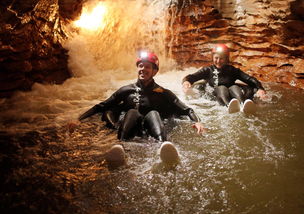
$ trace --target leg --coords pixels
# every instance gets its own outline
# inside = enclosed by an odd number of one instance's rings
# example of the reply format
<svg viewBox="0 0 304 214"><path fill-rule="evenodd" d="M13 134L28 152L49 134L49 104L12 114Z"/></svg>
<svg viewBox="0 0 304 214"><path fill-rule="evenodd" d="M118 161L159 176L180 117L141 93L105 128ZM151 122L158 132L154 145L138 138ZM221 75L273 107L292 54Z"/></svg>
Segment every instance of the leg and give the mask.
<svg viewBox="0 0 304 214"><path fill-rule="evenodd" d="M106 126L109 128L112 128L114 129L118 126L116 125L118 121L119 115L115 114L116 113L110 110L105 112L102 115L101 120L106 122Z"/></svg>
<svg viewBox="0 0 304 214"><path fill-rule="evenodd" d="M120 126L118 132L118 139L123 140L127 140L132 138L135 137L138 132L142 130L141 121L142 123L142 116L137 110L133 109L130 109L126 114L121 125Z"/></svg>
<svg viewBox="0 0 304 214"><path fill-rule="evenodd" d="M216 97L218 102L222 105L228 105L231 99L230 97L228 88L226 86L220 85L222 86L218 86L215 90L215 95Z"/></svg>
<svg viewBox="0 0 304 214"><path fill-rule="evenodd" d="M106 126L110 128L117 129L119 125L118 125L120 114L121 116L122 111L122 107L123 106L119 105L107 111L102 114L101 120L106 122Z"/></svg>
<svg viewBox="0 0 304 214"><path fill-rule="evenodd" d="M240 87L236 85L232 85L234 86L229 87L229 92L231 97L234 98L238 99L240 103L243 103L245 100L245 98L243 93Z"/></svg>
<svg viewBox="0 0 304 214"><path fill-rule="evenodd" d="M151 111L144 117L143 124L144 122L144 127L149 135L160 141L166 141L166 137L167 138L163 122L160 117L159 113L156 111Z"/></svg>
<svg viewBox="0 0 304 214"><path fill-rule="evenodd" d="M244 94L244 98L245 100L248 99L253 99L254 93L255 93L255 89L247 85L242 85L244 86L240 86Z"/></svg>
<svg viewBox="0 0 304 214"><path fill-rule="evenodd" d="M246 114L253 114L255 113L257 109L255 104L252 100L255 92L255 89L247 85L241 87L244 93L244 99L245 99L242 111Z"/></svg>

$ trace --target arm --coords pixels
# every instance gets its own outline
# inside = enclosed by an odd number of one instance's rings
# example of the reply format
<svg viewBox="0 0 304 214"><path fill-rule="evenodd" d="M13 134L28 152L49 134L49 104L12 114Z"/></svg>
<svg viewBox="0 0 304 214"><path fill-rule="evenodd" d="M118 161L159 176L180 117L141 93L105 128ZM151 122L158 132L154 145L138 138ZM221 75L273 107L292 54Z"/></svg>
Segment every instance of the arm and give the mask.
<svg viewBox="0 0 304 214"><path fill-rule="evenodd" d="M239 69L237 69L237 78L242 81L249 85L250 86L259 90L259 89L264 90L264 89L260 81L259 81L255 78L247 74Z"/></svg>
<svg viewBox="0 0 304 214"><path fill-rule="evenodd" d="M238 70L238 79L246 83L250 86L257 89L256 94L256 96L262 99L266 99L267 97L266 92L262 85L260 81L259 81L255 78L251 76L250 76L244 72L239 69Z"/></svg>
<svg viewBox="0 0 304 214"><path fill-rule="evenodd" d="M203 125L203 124L200 123L200 119L199 118L196 114L192 108L190 108L188 112L188 114L189 118L193 121L195 121L195 122L192 126L193 129L194 127L197 131L197 134L201 134L207 131L205 129Z"/></svg>
<svg viewBox="0 0 304 214"><path fill-rule="evenodd" d="M96 113L103 112L117 105L121 102L123 97L124 97L124 93L123 92L125 91L124 87L122 87L108 98L108 99L94 106L82 114L77 118L79 119L68 123L68 129L70 133L74 132L75 129L83 120L96 114Z"/></svg>
<svg viewBox="0 0 304 214"><path fill-rule="evenodd" d="M185 94L186 92L187 94L188 90L193 86L191 85L197 81L202 80L202 79L207 80L209 75L209 71L208 67L203 67L205 68L202 68L196 72L192 74L190 74L184 77L182 81L182 87Z"/></svg>
<svg viewBox="0 0 304 214"><path fill-rule="evenodd" d="M204 67L200 69L196 72L192 74L190 74L184 77L182 81L183 83L187 81L192 85L195 82L199 80L206 79L208 79L209 74L209 70L208 68L210 67Z"/></svg>
<svg viewBox="0 0 304 214"><path fill-rule="evenodd" d="M192 84L188 81L184 81L182 84L182 88L184 93L187 93L188 91L192 86Z"/></svg>
<svg viewBox="0 0 304 214"><path fill-rule="evenodd" d="M256 96L261 99L264 100L265 100L269 97L268 96L265 90L261 89L258 89L256 93Z"/></svg>
<svg viewBox="0 0 304 214"><path fill-rule="evenodd" d="M101 102L100 104L98 104L94 106L82 114L78 117L78 120L81 121L85 119L94 115L99 112L102 112L103 108L101 107L103 106Z"/></svg>
<svg viewBox="0 0 304 214"><path fill-rule="evenodd" d="M126 97L129 92L130 89L129 86L124 86L119 89L109 97L109 98L102 102L94 106L79 116L78 120L81 121L97 113L104 112L117 106L122 102L124 97Z"/></svg>
<svg viewBox="0 0 304 214"><path fill-rule="evenodd" d="M182 102L178 99L178 98L173 92L169 91L169 95L172 100L173 104L174 104L176 113L177 113L180 115L186 115L194 122L192 125L193 128L197 129L197 134L200 134L205 132L206 131L204 127L200 122L200 119L194 111L193 109L187 106Z"/></svg>

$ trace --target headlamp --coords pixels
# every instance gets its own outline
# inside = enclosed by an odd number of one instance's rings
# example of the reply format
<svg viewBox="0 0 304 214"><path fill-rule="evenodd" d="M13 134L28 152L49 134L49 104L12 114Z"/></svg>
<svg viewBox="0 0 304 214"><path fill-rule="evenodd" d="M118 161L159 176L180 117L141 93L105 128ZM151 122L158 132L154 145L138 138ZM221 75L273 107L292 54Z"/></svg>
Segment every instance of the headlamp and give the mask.
<svg viewBox="0 0 304 214"><path fill-rule="evenodd" d="M217 47L216 50L216 52L220 53L223 52L223 48L221 47Z"/></svg>
<svg viewBox="0 0 304 214"><path fill-rule="evenodd" d="M146 52L141 52L140 55L141 58L147 58L148 57L148 53Z"/></svg>

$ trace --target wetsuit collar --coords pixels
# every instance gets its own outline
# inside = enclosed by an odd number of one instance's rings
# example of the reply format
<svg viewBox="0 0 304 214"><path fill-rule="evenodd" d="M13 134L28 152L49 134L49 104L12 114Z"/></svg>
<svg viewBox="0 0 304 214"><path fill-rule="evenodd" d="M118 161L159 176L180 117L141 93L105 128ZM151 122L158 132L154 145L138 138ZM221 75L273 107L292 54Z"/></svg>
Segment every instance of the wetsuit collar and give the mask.
<svg viewBox="0 0 304 214"><path fill-rule="evenodd" d="M225 64L222 68L218 68L213 64L212 66L214 71L216 69L220 72L227 70L226 67L227 69L228 64Z"/></svg>
<svg viewBox="0 0 304 214"><path fill-rule="evenodd" d="M137 80L136 85L141 88L144 89L146 89L153 88L155 84L155 82L153 78L152 81L146 86L139 80Z"/></svg>

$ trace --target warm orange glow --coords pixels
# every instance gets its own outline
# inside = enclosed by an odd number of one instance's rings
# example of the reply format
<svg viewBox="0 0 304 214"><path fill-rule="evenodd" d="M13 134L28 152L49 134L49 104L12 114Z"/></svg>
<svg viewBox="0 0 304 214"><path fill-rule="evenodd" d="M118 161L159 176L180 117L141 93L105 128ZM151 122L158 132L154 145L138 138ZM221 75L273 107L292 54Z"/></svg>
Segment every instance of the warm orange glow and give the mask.
<svg viewBox="0 0 304 214"><path fill-rule="evenodd" d="M74 23L77 27L84 28L88 30L96 30L103 27L104 23L103 24L105 14L106 12L106 8L104 4L100 3L99 3L90 11L89 12L88 8L84 8L82 12L81 17L76 21Z"/></svg>

